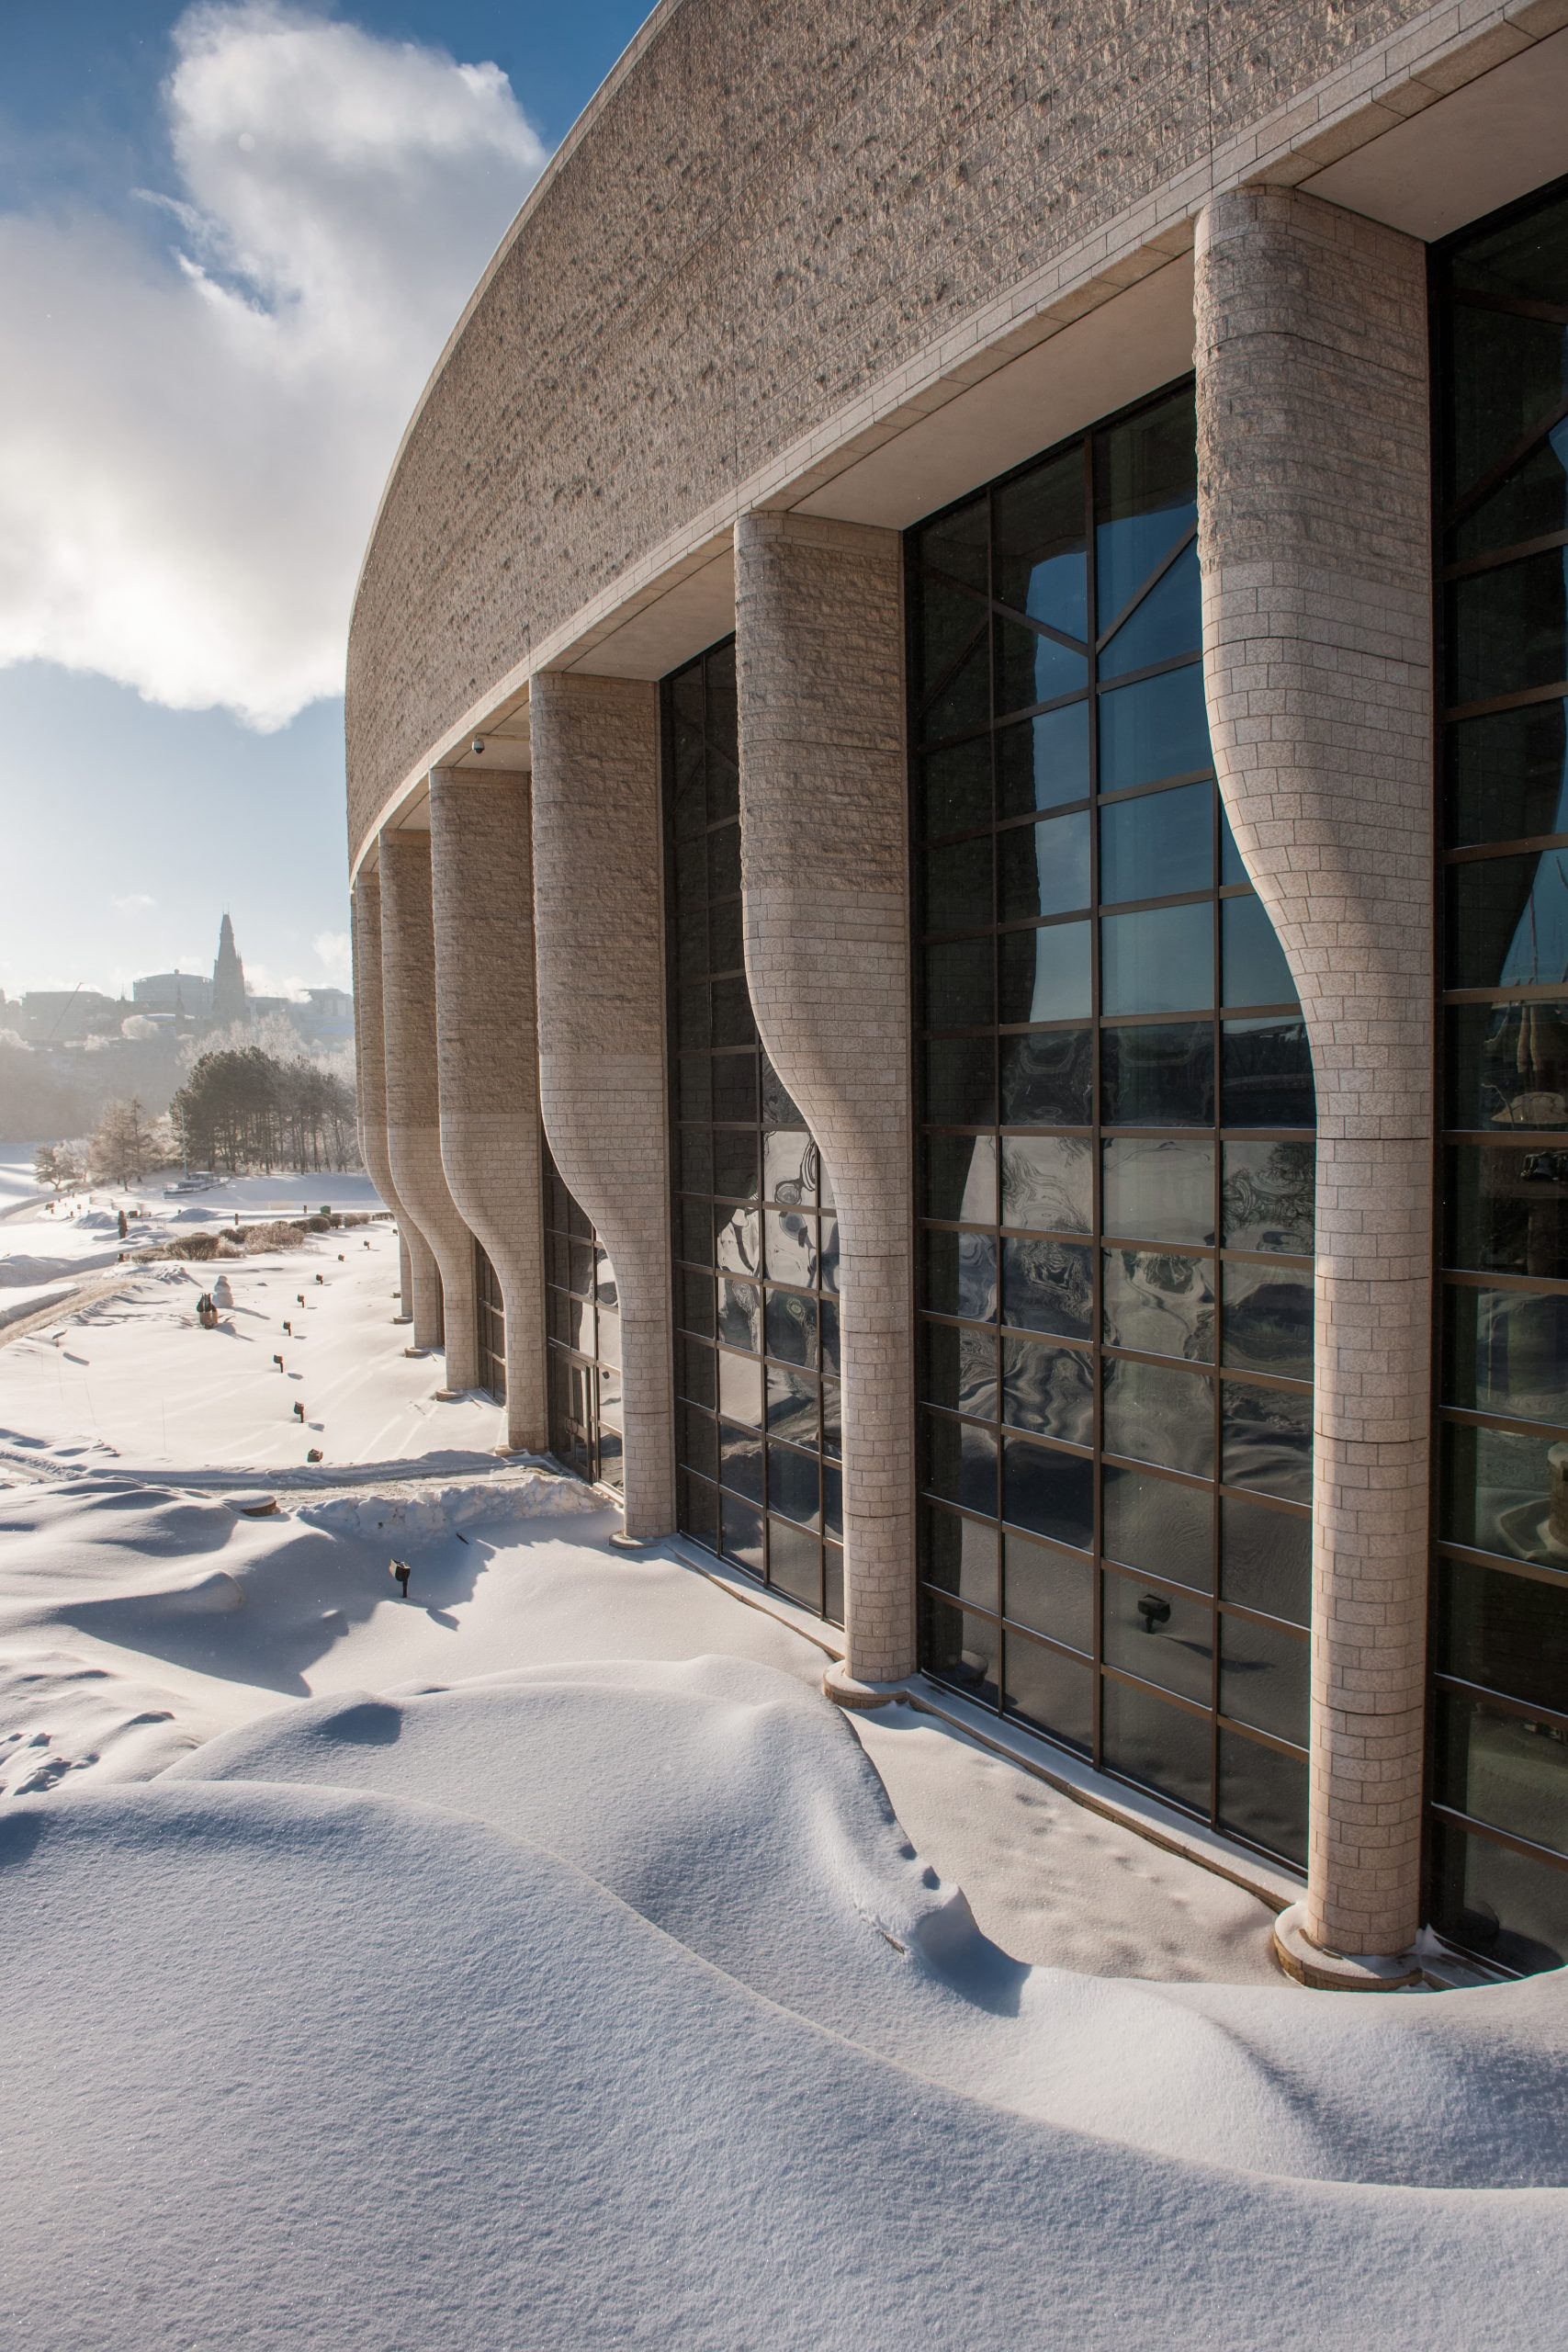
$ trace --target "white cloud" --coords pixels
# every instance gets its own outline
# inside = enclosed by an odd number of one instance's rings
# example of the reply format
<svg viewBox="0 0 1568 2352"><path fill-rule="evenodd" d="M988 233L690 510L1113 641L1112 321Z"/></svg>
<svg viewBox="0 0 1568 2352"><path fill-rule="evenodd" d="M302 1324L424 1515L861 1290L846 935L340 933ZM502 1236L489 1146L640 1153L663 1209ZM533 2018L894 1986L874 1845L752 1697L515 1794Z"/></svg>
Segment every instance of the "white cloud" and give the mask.
<svg viewBox="0 0 1568 2352"><path fill-rule="evenodd" d="M503 73L263 0L191 6L174 28L175 67L163 93L177 188L152 192L175 241L163 252L118 220L81 210L0 217L0 663L38 657L107 675L172 708L227 707L261 729L282 725L310 699L340 691L349 599L377 500L403 425L462 304L545 158Z"/></svg>
<svg viewBox="0 0 1568 2352"><path fill-rule="evenodd" d="M136 892L111 897L111 905L121 913L130 914L146 911L154 909L158 903L154 897L145 893Z"/></svg>
<svg viewBox="0 0 1568 2352"><path fill-rule="evenodd" d="M352 988L352 948L350 933L344 931L323 931L314 935L311 945L325 976L325 984L347 989Z"/></svg>

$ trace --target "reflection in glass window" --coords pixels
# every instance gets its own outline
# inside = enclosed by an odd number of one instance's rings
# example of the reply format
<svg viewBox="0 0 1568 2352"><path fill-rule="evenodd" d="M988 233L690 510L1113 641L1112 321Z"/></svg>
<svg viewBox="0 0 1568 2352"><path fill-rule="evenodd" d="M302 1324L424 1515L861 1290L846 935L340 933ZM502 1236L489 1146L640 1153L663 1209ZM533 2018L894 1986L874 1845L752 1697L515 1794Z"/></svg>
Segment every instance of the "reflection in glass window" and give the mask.
<svg viewBox="0 0 1568 2352"><path fill-rule="evenodd" d="M1192 395L1184 388L1020 472L910 535L910 605L918 646L929 581L934 711L988 626L995 718L970 704L965 741L915 765L919 1107L922 1655L926 1669L987 1704L1292 1860L1305 1852L1314 1145L1312 1068L1288 966L1231 841L1214 783L1202 686ZM1029 695L1055 706L1014 717Z"/></svg>
<svg viewBox="0 0 1568 2352"><path fill-rule="evenodd" d="M547 1407L550 1449L558 1459L586 1480L619 1489L623 1483L623 1428L619 1300L613 1269L585 1214L565 1187L546 1145L543 1148L547 1346Z"/></svg>

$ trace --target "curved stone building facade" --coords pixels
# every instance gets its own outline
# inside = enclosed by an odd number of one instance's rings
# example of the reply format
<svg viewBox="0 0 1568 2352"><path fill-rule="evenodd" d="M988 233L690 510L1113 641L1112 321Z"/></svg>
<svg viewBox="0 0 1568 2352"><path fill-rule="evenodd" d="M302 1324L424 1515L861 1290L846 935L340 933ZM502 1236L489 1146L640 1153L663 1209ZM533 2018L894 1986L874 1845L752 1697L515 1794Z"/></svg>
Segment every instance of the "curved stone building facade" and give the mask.
<svg viewBox="0 0 1568 2352"><path fill-rule="evenodd" d="M842 1633L839 1695L863 1704L916 1677L923 1701L1276 1891L1281 1961L1307 1982L1379 1989L1438 1966L1523 1972L1568 1958L1568 3L1139 9L663 0L547 171L466 310L403 440L367 552L349 645L348 806L356 914L367 1162L390 1172L426 1340L439 1269L451 1385L504 1345L513 1442L537 1441L620 1489L628 1538L701 1545Z"/></svg>

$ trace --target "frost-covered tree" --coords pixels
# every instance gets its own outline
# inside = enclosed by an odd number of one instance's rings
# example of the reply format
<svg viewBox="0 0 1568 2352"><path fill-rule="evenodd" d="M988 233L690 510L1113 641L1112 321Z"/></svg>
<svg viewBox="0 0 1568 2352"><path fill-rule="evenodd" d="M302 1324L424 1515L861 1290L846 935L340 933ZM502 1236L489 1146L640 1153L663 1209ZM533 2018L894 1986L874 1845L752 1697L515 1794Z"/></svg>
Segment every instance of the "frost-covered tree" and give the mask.
<svg viewBox="0 0 1568 2352"><path fill-rule="evenodd" d="M125 1101L112 1101L107 1107L89 1144L88 1171L92 1181L127 1187L137 1184L158 1161L156 1141L139 1098L132 1097Z"/></svg>

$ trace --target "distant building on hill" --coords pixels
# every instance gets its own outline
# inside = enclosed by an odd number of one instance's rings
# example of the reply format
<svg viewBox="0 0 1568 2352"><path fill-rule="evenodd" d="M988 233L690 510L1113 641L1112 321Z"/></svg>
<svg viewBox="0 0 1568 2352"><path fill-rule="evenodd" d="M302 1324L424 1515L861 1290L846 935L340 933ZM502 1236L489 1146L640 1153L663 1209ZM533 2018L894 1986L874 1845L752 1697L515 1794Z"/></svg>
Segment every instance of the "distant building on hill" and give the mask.
<svg viewBox="0 0 1568 2352"><path fill-rule="evenodd" d="M219 946L210 986L210 1013L215 1022L222 1025L247 1020L250 1013L243 963L237 952L231 917L226 910L221 919Z"/></svg>
<svg viewBox="0 0 1568 2352"><path fill-rule="evenodd" d="M133 1001L137 1010L150 1015L172 1015L196 1021L207 1021L213 1015L214 981L205 976L176 971L142 976L133 981Z"/></svg>

